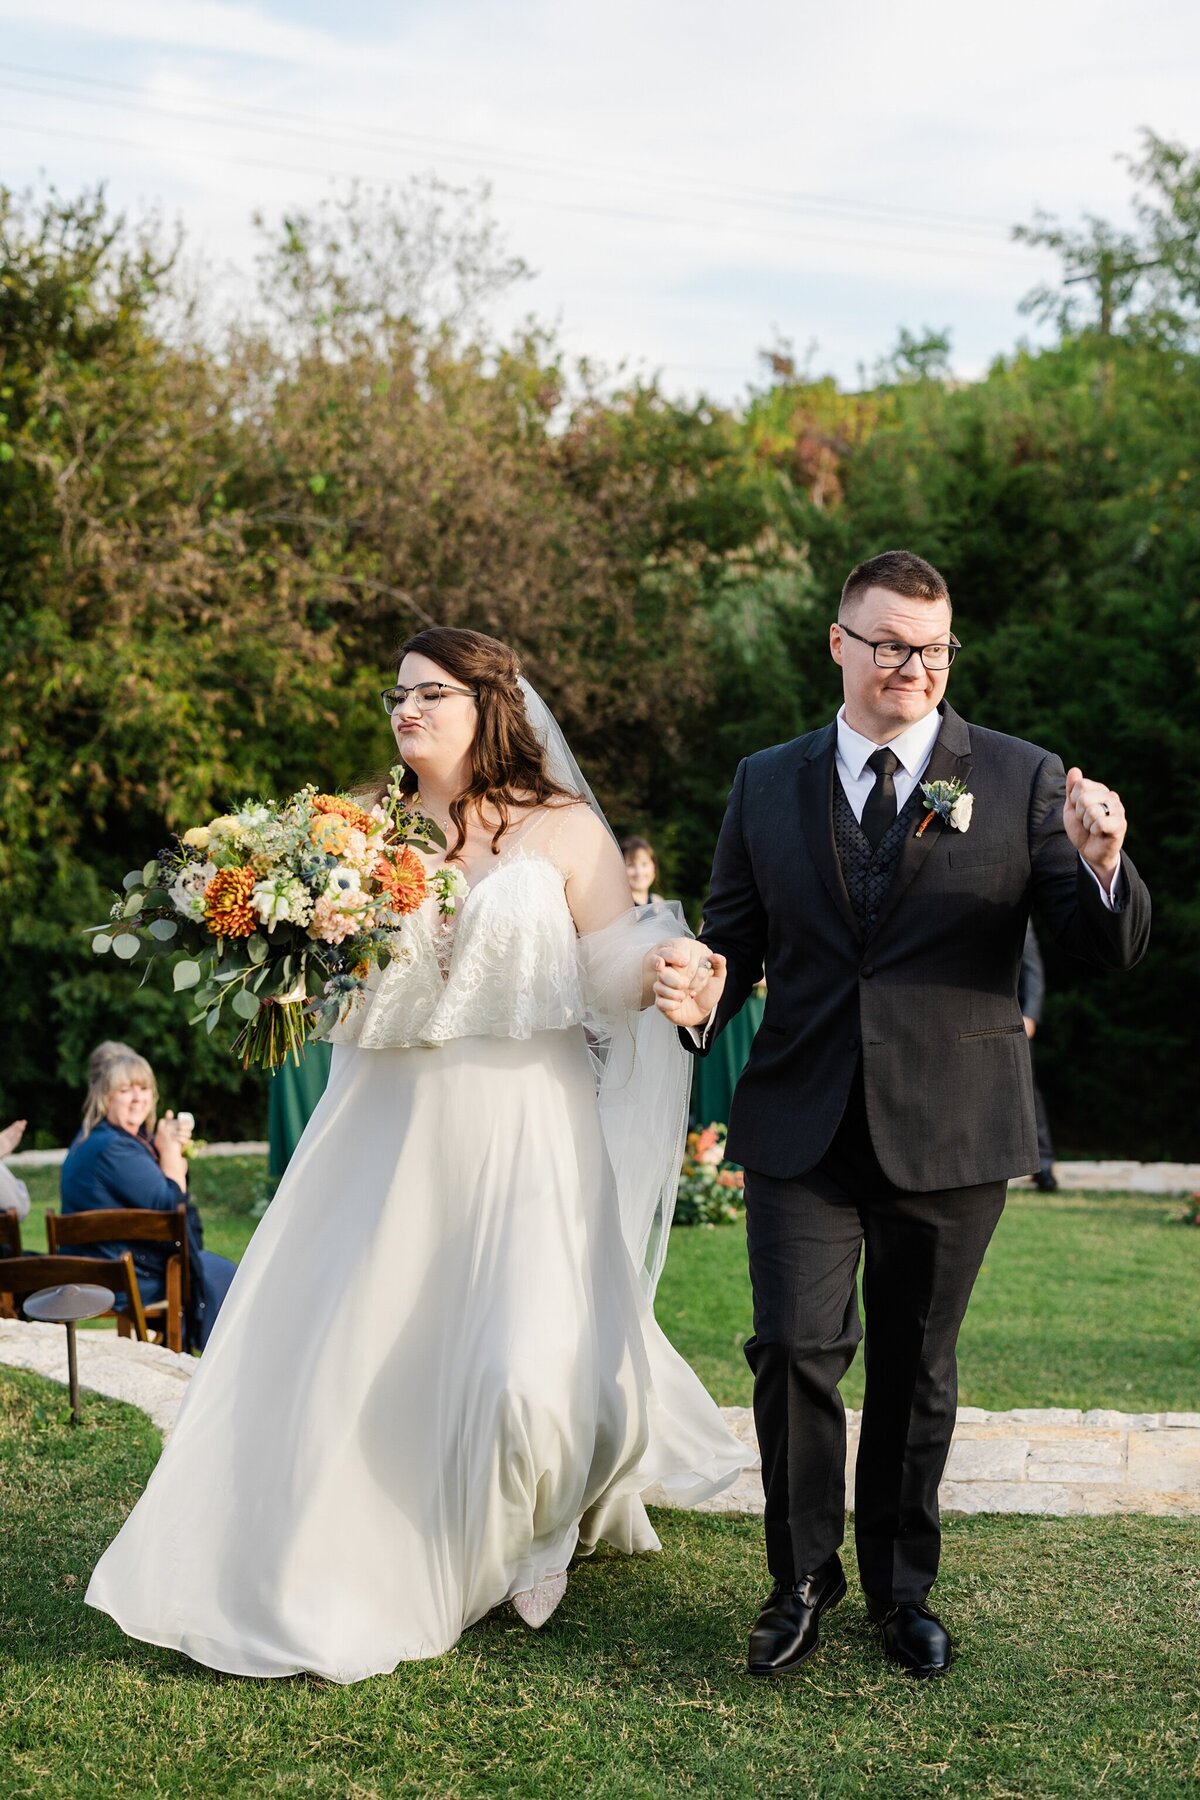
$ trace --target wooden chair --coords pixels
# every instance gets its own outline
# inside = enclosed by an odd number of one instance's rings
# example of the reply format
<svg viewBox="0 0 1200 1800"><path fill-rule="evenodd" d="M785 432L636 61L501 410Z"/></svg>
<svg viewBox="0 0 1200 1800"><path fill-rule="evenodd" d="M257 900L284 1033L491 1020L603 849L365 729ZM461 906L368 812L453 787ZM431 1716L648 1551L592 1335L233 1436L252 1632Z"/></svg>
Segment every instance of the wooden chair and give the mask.
<svg viewBox="0 0 1200 1800"><path fill-rule="evenodd" d="M23 1253L19 1215L15 1209L0 1210L0 1258L20 1257Z"/></svg>
<svg viewBox="0 0 1200 1800"><path fill-rule="evenodd" d="M122 1242L149 1242L163 1246L170 1251L165 1265L165 1299L142 1304L146 1321L157 1332L158 1340L174 1351L183 1351L185 1311L190 1301L190 1270L186 1205L182 1204L167 1212L133 1208L96 1210L69 1214L46 1213L48 1247L51 1255L86 1245Z"/></svg>
<svg viewBox="0 0 1200 1800"><path fill-rule="evenodd" d="M119 1333L126 1337L132 1333L142 1342L150 1340L131 1253L125 1252L117 1259L36 1254L0 1260L0 1294L11 1298L20 1317L20 1303L32 1293L48 1288L71 1283L103 1286L127 1301L127 1312L112 1311L99 1316L116 1319Z"/></svg>
<svg viewBox="0 0 1200 1800"><path fill-rule="evenodd" d="M0 1259L16 1258L23 1255L19 1217L15 1209L2 1209L0 1213ZM14 1319L18 1316L11 1296L0 1290L0 1318Z"/></svg>

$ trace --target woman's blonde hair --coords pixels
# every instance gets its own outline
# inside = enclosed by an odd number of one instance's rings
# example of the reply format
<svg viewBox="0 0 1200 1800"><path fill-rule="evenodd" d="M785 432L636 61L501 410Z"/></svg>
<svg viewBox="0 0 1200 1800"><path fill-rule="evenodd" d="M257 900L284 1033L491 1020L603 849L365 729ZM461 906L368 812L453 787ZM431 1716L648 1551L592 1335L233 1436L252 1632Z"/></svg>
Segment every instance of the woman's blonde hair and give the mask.
<svg viewBox="0 0 1200 1800"><path fill-rule="evenodd" d="M127 1045L110 1043L98 1047L92 1054L89 1064L89 1082L83 1109L82 1135L86 1137L98 1122L106 1116L109 1099L116 1089L128 1083L138 1082L147 1085L151 1092L151 1106L144 1128L152 1135L155 1127L158 1096L157 1084L150 1063Z"/></svg>

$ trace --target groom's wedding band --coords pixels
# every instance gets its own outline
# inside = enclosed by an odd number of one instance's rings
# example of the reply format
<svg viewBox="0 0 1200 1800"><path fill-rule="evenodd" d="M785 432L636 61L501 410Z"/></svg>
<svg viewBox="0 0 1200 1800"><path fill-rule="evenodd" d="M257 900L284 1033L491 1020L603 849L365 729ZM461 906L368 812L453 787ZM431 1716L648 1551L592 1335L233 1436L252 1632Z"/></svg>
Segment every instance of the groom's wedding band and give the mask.
<svg viewBox="0 0 1200 1800"><path fill-rule="evenodd" d="M714 966L710 958L703 958L699 965L700 970L708 974L712 974Z"/></svg>
<svg viewBox="0 0 1200 1800"><path fill-rule="evenodd" d="M1111 812L1110 806L1106 803L1102 802L1100 804L1101 809L1106 816L1110 816Z"/></svg>

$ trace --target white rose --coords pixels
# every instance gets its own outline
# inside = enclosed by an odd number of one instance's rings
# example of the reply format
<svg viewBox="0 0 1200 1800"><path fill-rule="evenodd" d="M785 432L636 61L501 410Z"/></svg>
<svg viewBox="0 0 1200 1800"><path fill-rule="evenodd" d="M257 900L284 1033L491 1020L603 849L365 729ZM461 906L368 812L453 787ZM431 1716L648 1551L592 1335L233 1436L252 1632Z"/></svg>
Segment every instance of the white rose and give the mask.
<svg viewBox="0 0 1200 1800"><path fill-rule="evenodd" d="M186 865L168 889L170 900L181 915L193 922L199 922L204 917L204 892L217 872L215 864L206 863Z"/></svg>
<svg viewBox="0 0 1200 1800"><path fill-rule="evenodd" d="M968 792L959 796L955 801L951 809L949 822L954 829L965 832L970 828L974 799L973 794Z"/></svg>
<svg viewBox="0 0 1200 1800"><path fill-rule="evenodd" d="M465 898L470 890L469 884L463 872L456 868L447 868L440 874L445 883L447 894L456 899Z"/></svg>

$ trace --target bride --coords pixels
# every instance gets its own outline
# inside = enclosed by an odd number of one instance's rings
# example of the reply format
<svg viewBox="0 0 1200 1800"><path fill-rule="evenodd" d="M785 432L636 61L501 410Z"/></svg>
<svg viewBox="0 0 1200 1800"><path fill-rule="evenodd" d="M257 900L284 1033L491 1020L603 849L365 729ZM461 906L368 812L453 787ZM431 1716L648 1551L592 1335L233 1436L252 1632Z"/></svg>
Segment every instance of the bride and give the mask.
<svg viewBox="0 0 1200 1800"><path fill-rule="evenodd" d="M269 1211L247 1251L165 1450L144 1494L94 1572L86 1597L130 1634L229 1673L268 1677L310 1671L345 1684L448 1649L470 1624L507 1600L536 1627L562 1598L569 1561L604 1540L628 1553L660 1548L641 1498L651 1488L687 1505L726 1488L748 1459L694 1374L657 1328L651 1304L666 1245L686 1118L687 1063L654 982L666 963L693 981L705 954L663 902L632 910L623 859L555 724L505 645L475 632L434 627L404 644L397 685L383 696L411 788L441 828L468 891L447 919L432 899L403 922L400 953L373 982L369 1001L337 1028L330 1081Z"/></svg>

